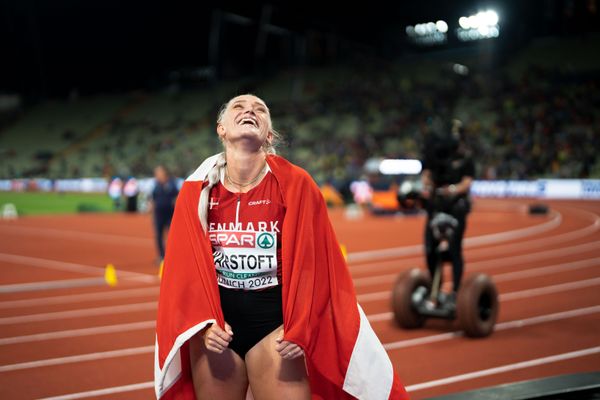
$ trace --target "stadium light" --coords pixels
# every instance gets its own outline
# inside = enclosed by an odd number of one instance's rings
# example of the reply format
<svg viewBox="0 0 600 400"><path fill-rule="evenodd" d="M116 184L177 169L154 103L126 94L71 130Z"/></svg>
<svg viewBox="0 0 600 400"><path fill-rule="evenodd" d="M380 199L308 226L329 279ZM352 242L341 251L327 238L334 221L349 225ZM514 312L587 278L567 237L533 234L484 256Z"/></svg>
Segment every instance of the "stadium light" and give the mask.
<svg viewBox="0 0 600 400"><path fill-rule="evenodd" d="M436 22L431 22L421 23L414 25L410 25L405 28L406 33L411 41L420 45L433 45L445 43L447 39L448 24L444 20L439 20Z"/></svg>
<svg viewBox="0 0 600 400"><path fill-rule="evenodd" d="M499 17L496 11L492 10L485 10L473 15L460 17L458 21L459 27L456 31L458 39L462 41L469 41L492 38L495 38L499 36Z"/></svg>
<svg viewBox="0 0 600 400"><path fill-rule="evenodd" d="M422 165L420 161L415 159L385 159L380 162L379 168L379 173L386 175L415 175L420 173L422 169Z"/></svg>
<svg viewBox="0 0 600 400"><path fill-rule="evenodd" d="M436 27L438 31L442 33L446 33L448 30L448 26L446 22L442 20L438 20L436 23Z"/></svg>

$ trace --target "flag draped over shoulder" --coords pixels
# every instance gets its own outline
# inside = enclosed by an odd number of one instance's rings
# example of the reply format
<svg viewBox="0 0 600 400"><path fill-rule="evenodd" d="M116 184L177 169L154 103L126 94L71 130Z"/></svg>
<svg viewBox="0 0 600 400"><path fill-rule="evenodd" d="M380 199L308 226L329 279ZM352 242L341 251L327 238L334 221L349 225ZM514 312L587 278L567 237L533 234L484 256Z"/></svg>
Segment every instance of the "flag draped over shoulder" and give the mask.
<svg viewBox="0 0 600 400"><path fill-rule="evenodd" d="M318 188L308 173L278 156L269 155L266 160L281 189L286 209L282 232L282 266L284 339L300 345L305 353L308 374L313 399L408 399L407 395L394 370L390 360L357 302L352 280L327 214L327 208ZM195 400L190 370L188 340L208 324L215 323L224 326L211 245L201 226L198 211L200 193L207 175L220 155L216 155L207 159L184 183L178 198L170 230L160 294L157 323L155 359L155 390L158 399Z"/></svg>

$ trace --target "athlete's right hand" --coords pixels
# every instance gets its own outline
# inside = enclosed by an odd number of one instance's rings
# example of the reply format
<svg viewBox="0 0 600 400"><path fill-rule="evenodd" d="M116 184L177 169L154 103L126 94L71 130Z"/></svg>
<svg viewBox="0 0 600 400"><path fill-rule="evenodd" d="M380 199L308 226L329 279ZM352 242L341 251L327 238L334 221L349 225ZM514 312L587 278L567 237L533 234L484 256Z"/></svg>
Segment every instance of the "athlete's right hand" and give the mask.
<svg viewBox="0 0 600 400"><path fill-rule="evenodd" d="M213 324L205 331L204 338L204 343L207 349L213 352L221 354L228 346L232 339L233 332L229 324L225 323L225 330L218 326L218 324Z"/></svg>

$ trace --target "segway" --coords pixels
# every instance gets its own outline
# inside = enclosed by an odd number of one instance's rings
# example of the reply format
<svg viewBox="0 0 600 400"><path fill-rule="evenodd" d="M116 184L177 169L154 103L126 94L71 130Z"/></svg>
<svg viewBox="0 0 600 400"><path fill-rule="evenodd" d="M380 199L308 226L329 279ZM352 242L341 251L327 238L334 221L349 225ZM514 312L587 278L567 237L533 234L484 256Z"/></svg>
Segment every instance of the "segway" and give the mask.
<svg viewBox="0 0 600 400"><path fill-rule="evenodd" d="M491 278L487 275L482 273L476 273L469 275L461 285L455 300L452 295L441 292L441 281L443 264L450 261L450 255L448 249L449 241L459 222L450 214L439 212L433 215L429 223L435 237L440 243L436 249L438 262L433 277L426 271L416 268L404 272L397 279L394 286L392 296L392 306L395 320L404 329L414 329L422 327L428 318L436 318L450 320L458 320L459 325L466 335L470 337L484 337L492 334L496 321L499 307L497 289Z"/></svg>

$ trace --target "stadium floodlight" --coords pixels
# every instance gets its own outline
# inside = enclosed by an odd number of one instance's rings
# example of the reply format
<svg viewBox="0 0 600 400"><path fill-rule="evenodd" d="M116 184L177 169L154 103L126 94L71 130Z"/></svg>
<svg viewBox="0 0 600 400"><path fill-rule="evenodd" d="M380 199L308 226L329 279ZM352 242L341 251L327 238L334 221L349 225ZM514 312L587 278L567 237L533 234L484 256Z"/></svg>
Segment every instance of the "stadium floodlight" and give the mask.
<svg viewBox="0 0 600 400"><path fill-rule="evenodd" d="M439 20L436 22L419 23L414 25L410 25L405 28L407 35L412 42L421 45L433 45L445 43L447 39L448 24L444 20Z"/></svg>
<svg viewBox="0 0 600 400"><path fill-rule="evenodd" d="M499 18L497 13L493 10L488 10L482 14L482 18L481 18L483 22L486 26L494 26L498 24Z"/></svg>
<svg viewBox="0 0 600 400"><path fill-rule="evenodd" d="M499 17L496 11L492 10L488 10L484 11L481 11L473 15L460 17L458 21L459 27L456 31L458 39L462 41L468 41L492 38L495 38L499 36Z"/></svg>
<svg viewBox="0 0 600 400"><path fill-rule="evenodd" d="M439 32L444 33L446 33L448 30L448 26L446 22L442 20L438 20L436 23L436 28Z"/></svg>
<svg viewBox="0 0 600 400"><path fill-rule="evenodd" d="M420 173L422 169L422 165L420 161L415 159L383 159L379 166L379 173L386 175L415 175Z"/></svg>

